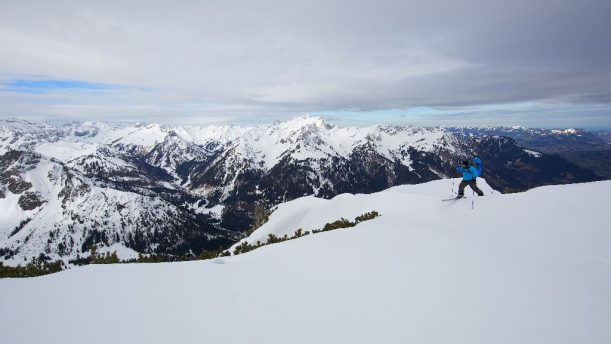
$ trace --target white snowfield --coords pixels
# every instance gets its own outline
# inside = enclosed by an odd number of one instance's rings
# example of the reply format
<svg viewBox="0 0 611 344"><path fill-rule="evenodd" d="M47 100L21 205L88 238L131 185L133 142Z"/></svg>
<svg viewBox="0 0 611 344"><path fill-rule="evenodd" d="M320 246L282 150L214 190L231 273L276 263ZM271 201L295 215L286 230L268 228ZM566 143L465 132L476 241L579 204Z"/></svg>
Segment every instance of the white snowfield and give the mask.
<svg viewBox="0 0 611 344"><path fill-rule="evenodd" d="M248 241L271 234L292 233L296 228L313 229L342 216L351 219L365 211L376 210L383 215L352 228L336 230L268 246L237 256L198 262L89 266L38 278L0 280L0 343L445 343L611 343L611 214L606 200L611 192L611 181L537 188L520 194L490 194L490 188L482 184L487 196L475 199L475 209L471 209L471 199L440 202L450 194L451 180L396 187L372 195L341 195L331 200L303 198L282 205Z"/></svg>

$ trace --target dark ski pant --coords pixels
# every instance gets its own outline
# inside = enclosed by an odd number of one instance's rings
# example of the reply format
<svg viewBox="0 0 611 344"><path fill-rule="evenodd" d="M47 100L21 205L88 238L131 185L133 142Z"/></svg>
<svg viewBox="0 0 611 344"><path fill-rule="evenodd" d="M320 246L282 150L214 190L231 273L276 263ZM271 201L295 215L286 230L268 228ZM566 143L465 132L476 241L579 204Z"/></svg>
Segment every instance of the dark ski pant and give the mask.
<svg viewBox="0 0 611 344"><path fill-rule="evenodd" d="M462 180L459 185L458 196L464 196L464 190L467 185L469 185L473 191L479 195L477 196L482 196L484 195L482 191L478 188L476 183L476 179L472 179L474 180Z"/></svg>

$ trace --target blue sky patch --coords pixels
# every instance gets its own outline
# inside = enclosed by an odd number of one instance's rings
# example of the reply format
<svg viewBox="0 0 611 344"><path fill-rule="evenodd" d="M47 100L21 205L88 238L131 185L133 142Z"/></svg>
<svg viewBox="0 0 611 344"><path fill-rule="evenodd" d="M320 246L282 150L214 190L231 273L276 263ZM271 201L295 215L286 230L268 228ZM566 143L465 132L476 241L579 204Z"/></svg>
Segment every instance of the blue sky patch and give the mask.
<svg viewBox="0 0 611 344"><path fill-rule="evenodd" d="M121 88L122 86L118 85L72 80L50 79L18 79L4 83L7 90L15 92L37 94L47 93L55 91L70 90L109 90Z"/></svg>

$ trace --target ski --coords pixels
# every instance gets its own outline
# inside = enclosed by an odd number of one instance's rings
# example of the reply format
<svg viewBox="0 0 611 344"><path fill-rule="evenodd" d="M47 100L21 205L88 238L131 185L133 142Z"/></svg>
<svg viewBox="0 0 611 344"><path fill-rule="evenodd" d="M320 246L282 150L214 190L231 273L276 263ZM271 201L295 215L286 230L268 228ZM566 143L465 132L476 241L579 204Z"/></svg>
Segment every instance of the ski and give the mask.
<svg viewBox="0 0 611 344"><path fill-rule="evenodd" d="M468 197L464 196L459 198L457 197L450 198L446 199L441 200L443 201L452 201L461 199L465 199Z"/></svg>

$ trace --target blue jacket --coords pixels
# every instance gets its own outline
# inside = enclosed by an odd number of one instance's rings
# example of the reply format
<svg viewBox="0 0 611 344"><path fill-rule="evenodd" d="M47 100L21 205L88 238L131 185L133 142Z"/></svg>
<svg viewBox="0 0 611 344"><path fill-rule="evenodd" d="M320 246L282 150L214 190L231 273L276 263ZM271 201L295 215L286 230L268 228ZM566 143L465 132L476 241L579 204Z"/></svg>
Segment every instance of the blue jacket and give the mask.
<svg viewBox="0 0 611 344"><path fill-rule="evenodd" d="M474 180L478 175L477 169L473 166L469 166L468 168L465 168L461 166L456 167L457 171L464 173L463 174L463 180L467 181Z"/></svg>
<svg viewBox="0 0 611 344"><path fill-rule="evenodd" d="M477 176L480 177L482 176L482 159L476 157L472 159L474 160L470 160L475 164L475 168L477 171Z"/></svg>
<svg viewBox="0 0 611 344"><path fill-rule="evenodd" d="M482 162L480 158L478 157L474 157L476 158L473 158L472 162L475 163L476 166L475 167L477 171L478 175L478 177L481 177L482 175Z"/></svg>

